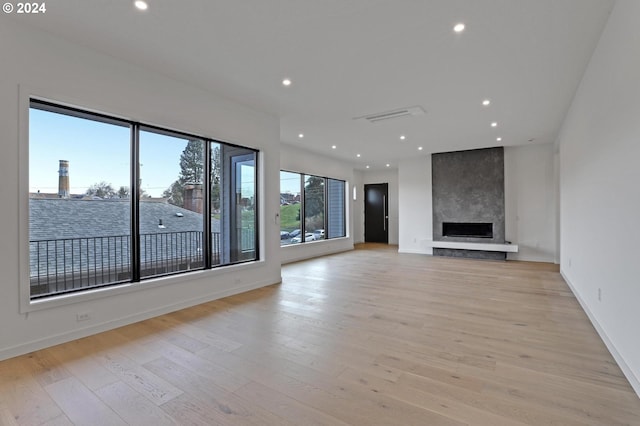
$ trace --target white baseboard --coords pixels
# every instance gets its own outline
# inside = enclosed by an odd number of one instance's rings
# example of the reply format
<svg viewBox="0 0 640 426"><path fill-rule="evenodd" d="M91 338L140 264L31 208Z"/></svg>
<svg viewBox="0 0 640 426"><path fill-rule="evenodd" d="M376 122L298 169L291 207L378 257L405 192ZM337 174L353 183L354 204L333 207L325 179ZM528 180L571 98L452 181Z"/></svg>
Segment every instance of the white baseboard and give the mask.
<svg viewBox="0 0 640 426"><path fill-rule="evenodd" d="M315 258L328 255L336 254L353 250L354 246L353 244L341 245L330 247L331 246L320 246L323 242L314 243L312 242L306 247L304 245L299 245L285 246L281 247L281 251L286 250L287 252L282 254L281 261L282 265ZM291 255L292 251L296 254ZM314 248L313 244L317 244ZM321 247L321 249L316 248Z"/></svg>
<svg viewBox="0 0 640 426"><path fill-rule="evenodd" d="M113 320L83 328L47 337L0 350L0 361L56 345L110 330L189 307L219 299L281 282L281 277L279 282L272 282L272 280L261 281L235 287L211 293L194 298L167 305Z"/></svg>
<svg viewBox="0 0 640 426"><path fill-rule="evenodd" d="M412 249L400 249L399 248L398 253L409 254L416 254L431 255L433 254L427 251L428 250Z"/></svg>
<svg viewBox="0 0 640 426"><path fill-rule="evenodd" d="M609 338L604 330L600 325L595 316L590 310L574 286L561 269L561 275L569 287L581 306L583 310L587 315L602 340L627 379L638 396L640 398L640 379L635 375L633 371L628 365L613 343Z"/></svg>

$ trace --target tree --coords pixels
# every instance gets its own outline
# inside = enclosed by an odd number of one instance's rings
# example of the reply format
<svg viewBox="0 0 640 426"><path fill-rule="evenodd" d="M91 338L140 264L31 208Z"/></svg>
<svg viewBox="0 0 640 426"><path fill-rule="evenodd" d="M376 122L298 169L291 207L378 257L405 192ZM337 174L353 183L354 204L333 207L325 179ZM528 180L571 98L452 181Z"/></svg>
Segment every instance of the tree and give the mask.
<svg viewBox="0 0 640 426"><path fill-rule="evenodd" d="M129 187L127 186L121 186L115 195L119 198L122 199L126 199L130 198L130 194ZM151 198L151 197L144 189L140 188L139 191L139 197L142 198Z"/></svg>
<svg viewBox="0 0 640 426"><path fill-rule="evenodd" d="M210 197L211 201L211 208L214 210L218 210L220 207L220 177L221 169L220 150L220 146L214 146L212 152L212 160L210 177L211 187Z"/></svg>
<svg viewBox="0 0 640 426"><path fill-rule="evenodd" d="M191 183L202 183L204 163L203 158L203 145L202 141L196 140L189 140L180 157L180 166L181 170L179 178L182 184Z"/></svg>
<svg viewBox="0 0 640 426"><path fill-rule="evenodd" d="M309 176L305 183L304 208L305 226L307 230L323 229L324 225L324 212L325 208L324 185L324 179L316 176Z"/></svg>
<svg viewBox="0 0 640 426"><path fill-rule="evenodd" d="M86 195L90 196L94 196L102 198L113 198L117 195L114 189L111 184L104 181L101 181L90 186L86 191Z"/></svg>
<svg viewBox="0 0 640 426"><path fill-rule="evenodd" d="M118 191L117 194L118 197L122 199L126 199L129 198L129 188L125 186L121 186Z"/></svg>
<svg viewBox="0 0 640 426"><path fill-rule="evenodd" d="M139 191L139 198L153 198L142 188L140 188Z"/></svg>
<svg viewBox="0 0 640 426"><path fill-rule="evenodd" d="M184 188L187 183L202 183L204 163L203 158L203 145L202 141L196 140L189 140L180 157L179 163L181 170L178 179L174 182L163 192L162 196L168 199L168 203L182 207L184 206Z"/></svg>
<svg viewBox="0 0 640 426"><path fill-rule="evenodd" d="M325 202L324 197L324 179L316 176L309 176L305 184L305 215L307 218L321 215L324 215L324 206Z"/></svg>
<svg viewBox="0 0 640 426"><path fill-rule="evenodd" d="M187 144L180 157L180 166L181 170L177 180L172 183L161 195L171 204L184 207L184 188L186 184L203 183L204 163L202 142L198 140L190 140ZM210 197L212 209L220 209L220 150L219 146L214 146L212 150L212 165L210 177L211 187Z"/></svg>
<svg viewBox="0 0 640 426"><path fill-rule="evenodd" d="M179 180L176 180L171 186L162 193L162 197L167 198L169 203L178 206L183 207L184 203L183 194L184 189L184 185L181 184Z"/></svg>

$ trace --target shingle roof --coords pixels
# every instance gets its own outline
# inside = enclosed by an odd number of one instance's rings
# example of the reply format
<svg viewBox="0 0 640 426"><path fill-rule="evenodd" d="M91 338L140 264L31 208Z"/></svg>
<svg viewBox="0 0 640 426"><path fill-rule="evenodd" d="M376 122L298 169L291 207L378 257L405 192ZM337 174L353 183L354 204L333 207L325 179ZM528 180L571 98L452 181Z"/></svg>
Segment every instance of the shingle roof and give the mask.
<svg viewBox="0 0 640 426"><path fill-rule="evenodd" d="M42 199L30 198L30 241L57 239L126 235L130 235L130 209L129 200L123 199L90 200L82 199ZM149 234L194 231L202 231L202 215L192 211L160 201L149 201L141 200L140 205L140 234ZM212 220L212 232L219 232L219 221ZM161 219L165 228L157 227ZM181 218L175 214L182 214Z"/></svg>
<svg viewBox="0 0 640 426"><path fill-rule="evenodd" d="M62 199L30 198L30 273L32 284L32 295L53 293L130 279L131 240L129 200ZM202 240L202 214L159 201L140 200L140 252L141 272L143 276L161 274L201 267L203 263ZM211 226L214 234L219 232L219 221L214 219ZM214 235L214 254L218 252L219 237ZM159 227L160 220L163 226Z"/></svg>

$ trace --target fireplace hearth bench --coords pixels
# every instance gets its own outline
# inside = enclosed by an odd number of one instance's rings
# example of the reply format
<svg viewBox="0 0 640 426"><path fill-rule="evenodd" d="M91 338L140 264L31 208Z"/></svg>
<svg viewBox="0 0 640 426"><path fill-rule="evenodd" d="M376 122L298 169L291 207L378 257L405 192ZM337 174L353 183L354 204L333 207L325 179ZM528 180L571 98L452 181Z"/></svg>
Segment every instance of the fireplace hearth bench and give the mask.
<svg viewBox="0 0 640 426"><path fill-rule="evenodd" d="M518 245L514 244L486 243L467 242L447 241L428 241L427 245L434 248L459 249L469 250L490 251L513 253L518 252Z"/></svg>

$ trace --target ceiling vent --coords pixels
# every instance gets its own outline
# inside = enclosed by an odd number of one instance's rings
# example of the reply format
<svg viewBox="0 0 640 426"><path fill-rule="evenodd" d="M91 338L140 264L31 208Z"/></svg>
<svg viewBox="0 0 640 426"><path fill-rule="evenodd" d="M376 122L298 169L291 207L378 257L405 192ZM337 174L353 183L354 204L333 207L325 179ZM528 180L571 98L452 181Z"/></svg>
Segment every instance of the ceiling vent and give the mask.
<svg viewBox="0 0 640 426"><path fill-rule="evenodd" d="M414 106L412 107L403 108L394 110L353 118L356 120L365 120L374 123L378 122L402 117L424 115L425 111L422 107L418 106Z"/></svg>

